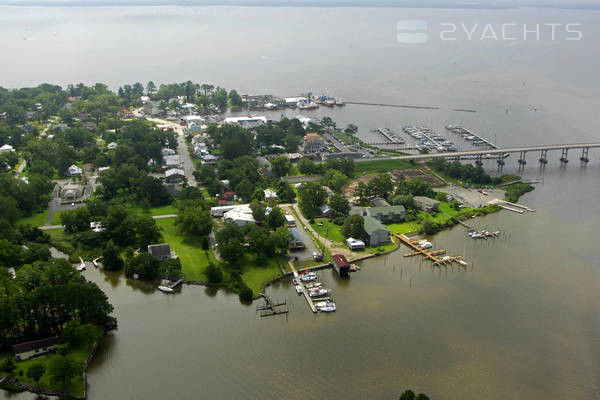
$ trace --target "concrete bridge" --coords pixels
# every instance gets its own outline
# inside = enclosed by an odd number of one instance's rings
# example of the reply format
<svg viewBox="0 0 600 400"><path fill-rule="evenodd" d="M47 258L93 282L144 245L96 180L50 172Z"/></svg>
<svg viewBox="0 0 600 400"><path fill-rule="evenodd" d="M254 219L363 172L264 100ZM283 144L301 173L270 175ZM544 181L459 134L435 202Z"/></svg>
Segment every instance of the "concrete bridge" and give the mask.
<svg viewBox="0 0 600 400"><path fill-rule="evenodd" d="M492 149L474 150L445 153L435 153L372 158L363 158L354 160L357 162L364 162L382 160L401 160L405 161L418 160L428 160L438 158L442 158L458 160L467 158L476 159L476 164L481 164L483 158L497 158L498 165L504 165L504 158L513 153L518 153L519 157L518 161L520 165L526 164L526 157L527 153L536 153L540 154L539 162L545 165L548 161L548 151L561 151L561 156L559 160L563 165L568 162L568 154L569 150L581 150L581 155L579 159L586 165L589 161L589 149L594 148L600 148L600 142L595 142L591 143L576 143L564 144L542 145Z"/></svg>

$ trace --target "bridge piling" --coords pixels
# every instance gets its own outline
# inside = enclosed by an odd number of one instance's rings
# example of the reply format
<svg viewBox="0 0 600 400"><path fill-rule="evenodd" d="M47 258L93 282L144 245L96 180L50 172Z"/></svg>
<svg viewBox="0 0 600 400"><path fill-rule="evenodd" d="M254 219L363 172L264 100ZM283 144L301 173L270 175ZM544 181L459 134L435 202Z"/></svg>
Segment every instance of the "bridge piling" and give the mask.
<svg viewBox="0 0 600 400"><path fill-rule="evenodd" d="M564 164L568 163L568 148L563 148L562 150L562 154L560 160L562 164Z"/></svg>
<svg viewBox="0 0 600 400"><path fill-rule="evenodd" d="M589 152L589 148L585 147L582 150L582 155L580 158L580 159L584 165L588 165L587 164L589 161L589 156L588 158Z"/></svg>
<svg viewBox="0 0 600 400"><path fill-rule="evenodd" d="M482 158L483 155L479 154L476 159L475 163L477 166L481 166L483 165Z"/></svg>
<svg viewBox="0 0 600 400"><path fill-rule="evenodd" d="M542 151L541 149L541 156L539 160L540 163L542 164L546 164L548 163L547 156L548 151L547 149L543 149Z"/></svg>
<svg viewBox="0 0 600 400"><path fill-rule="evenodd" d="M520 158L519 156L518 163L521 165L525 165L527 162L525 156L526 158L526 151L521 151L520 154Z"/></svg>

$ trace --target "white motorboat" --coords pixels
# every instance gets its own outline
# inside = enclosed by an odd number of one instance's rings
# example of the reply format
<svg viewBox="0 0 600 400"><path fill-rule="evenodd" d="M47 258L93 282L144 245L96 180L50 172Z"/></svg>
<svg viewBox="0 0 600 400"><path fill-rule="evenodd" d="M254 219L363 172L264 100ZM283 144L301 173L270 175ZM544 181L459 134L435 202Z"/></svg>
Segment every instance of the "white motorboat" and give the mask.
<svg viewBox="0 0 600 400"><path fill-rule="evenodd" d="M312 297L317 297L324 296L330 293L330 290L322 288L314 288L309 290L309 296Z"/></svg>
<svg viewBox="0 0 600 400"><path fill-rule="evenodd" d="M432 243L428 241L425 241L419 244L419 246L423 249L429 249L433 247Z"/></svg>
<svg viewBox="0 0 600 400"><path fill-rule="evenodd" d="M317 279L317 277L315 273L308 273L306 274L301 276L300 279L303 282L309 282L313 281Z"/></svg>
<svg viewBox="0 0 600 400"><path fill-rule="evenodd" d="M304 286L308 289L309 289L321 287L323 286L323 284L319 282L313 282L315 283L311 283Z"/></svg>
<svg viewBox="0 0 600 400"><path fill-rule="evenodd" d="M299 285L295 285L295 288L298 294L302 294L302 287Z"/></svg>
<svg viewBox="0 0 600 400"><path fill-rule="evenodd" d="M294 278L293 277L292 282L294 285L298 285L298 281Z"/></svg>
<svg viewBox="0 0 600 400"><path fill-rule="evenodd" d="M85 263L84 262L82 258L80 256L80 265L76 267L77 271L81 271L80 272L86 269Z"/></svg>
<svg viewBox="0 0 600 400"><path fill-rule="evenodd" d="M320 308L332 305L335 306L335 303L329 299L324 301L319 301L314 303L315 307L319 309Z"/></svg>
<svg viewBox="0 0 600 400"><path fill-rule="evenodd" d="M324 312L334 312L336 311L336 307L334 303L333 305L329 305L324 307L319 308L319 311Z"/></svg>
<svg viewBox="0 0 600 400"><path fill-rule="evenodd" d="M159 287L158 285L158 290L165 293L174 293L174 290L171 288L167 286L160 285Z"/></svg>

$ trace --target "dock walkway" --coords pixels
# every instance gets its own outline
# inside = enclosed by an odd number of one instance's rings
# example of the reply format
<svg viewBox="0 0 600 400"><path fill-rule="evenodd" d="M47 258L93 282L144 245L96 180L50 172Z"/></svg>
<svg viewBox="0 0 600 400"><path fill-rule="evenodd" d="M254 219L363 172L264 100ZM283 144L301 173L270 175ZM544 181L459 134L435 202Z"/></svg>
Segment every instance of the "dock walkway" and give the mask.
<svg viewBox="0 0 600 400"><path fill-rule="evenodd" d="M438 256L446 253L446 250L441 249L439 250L429 251L423 248L419 245L419 241L413 240L404 235L394 235L403 243L408 247L414 251L403 256L407 257L421 255L427 259L433 262L433 264L437 266L448 263L456 262L463 265L464 259L462 256L458 256L439 258Z"/></svg>
<svg viewBox="0 0 600 400"><path fill-rule="evenodd" d="M305 287L303 282L301 280L298 273L295 268L292 261L289 261L289 265L292 272L296 280L298 285L300 286L302 290L302 294L303 294L312 312L316 314L317 310L314 304Z"/></svg>

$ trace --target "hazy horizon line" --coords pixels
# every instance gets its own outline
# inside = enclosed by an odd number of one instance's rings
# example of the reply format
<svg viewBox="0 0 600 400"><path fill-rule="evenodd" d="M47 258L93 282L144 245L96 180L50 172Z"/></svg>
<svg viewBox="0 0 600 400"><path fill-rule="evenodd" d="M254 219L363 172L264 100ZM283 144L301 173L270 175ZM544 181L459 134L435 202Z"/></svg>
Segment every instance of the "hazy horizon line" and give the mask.
<svg viewBox="0 0 600 400"><path fill-rule="evenodd" d="M376 8L441 8L472 9L496 9L501 10L523 8L544 8L594 10L600 10L600 1L594 0L580 0L575 2L566 0L544 0L506 1L503 5L493 0L468 1L436 0L424 1L408 0L271 0L139 0L29 0L0 0L0 6L23 7L80 7L147 6L237 6L260 7L353 7Z"/></svg>

